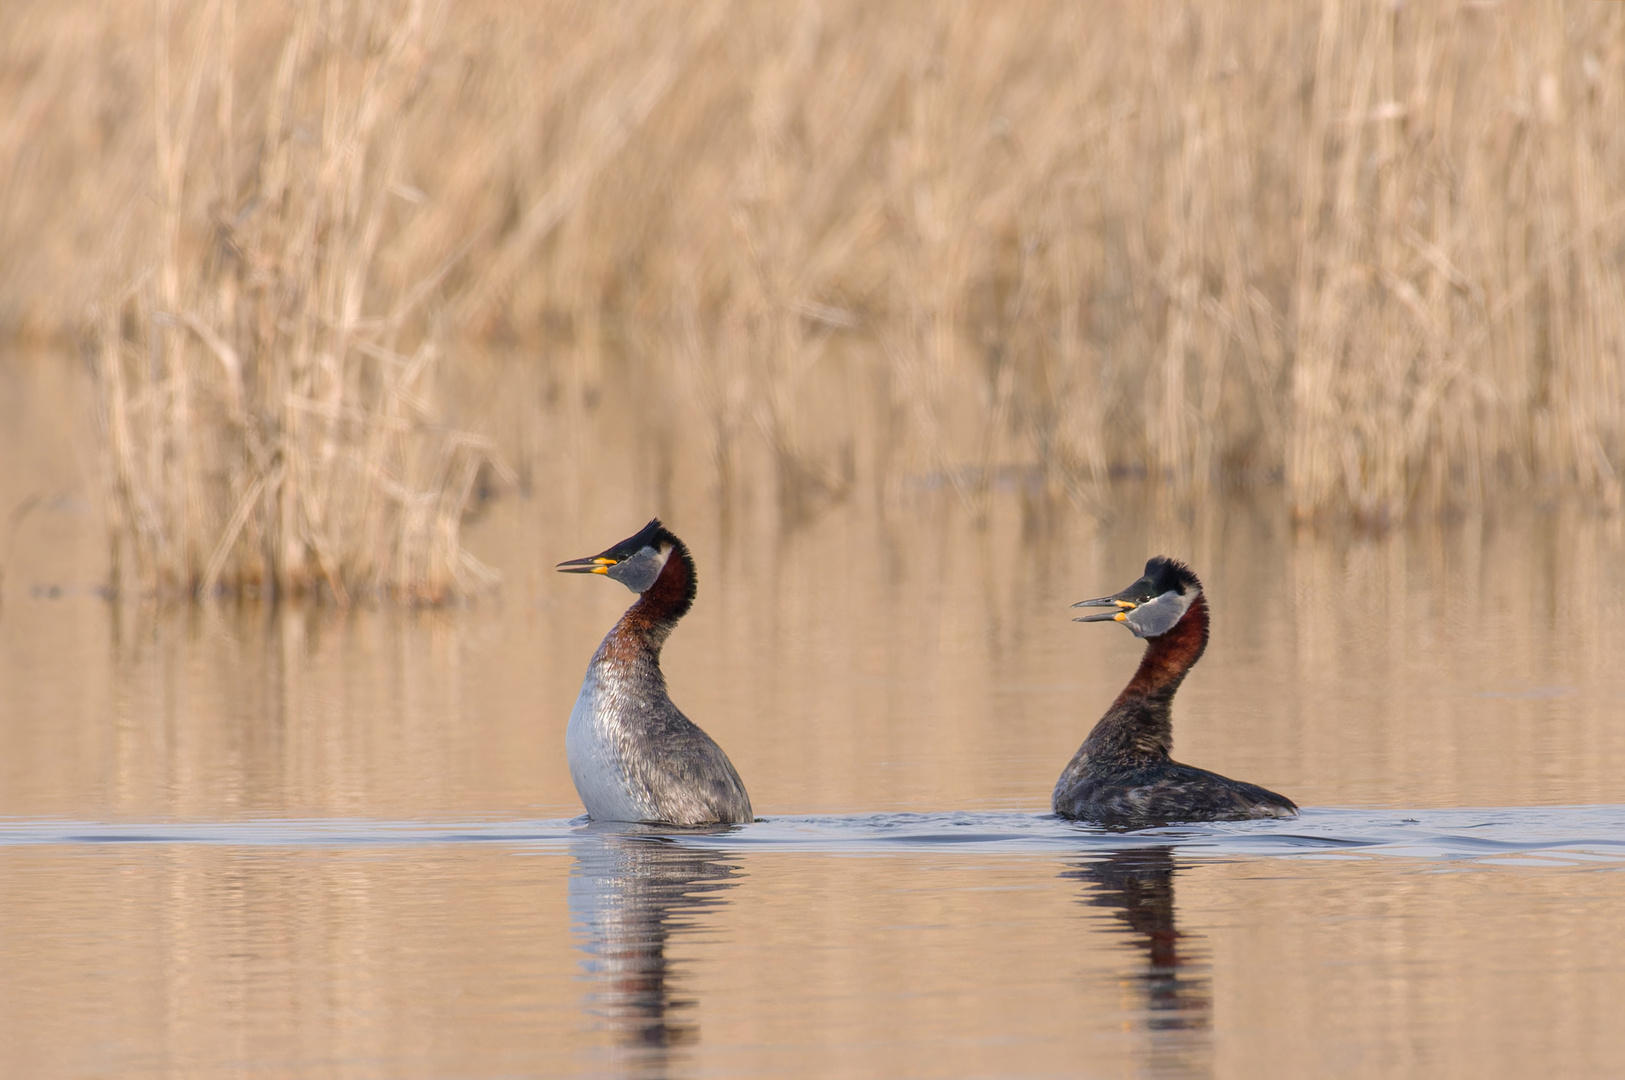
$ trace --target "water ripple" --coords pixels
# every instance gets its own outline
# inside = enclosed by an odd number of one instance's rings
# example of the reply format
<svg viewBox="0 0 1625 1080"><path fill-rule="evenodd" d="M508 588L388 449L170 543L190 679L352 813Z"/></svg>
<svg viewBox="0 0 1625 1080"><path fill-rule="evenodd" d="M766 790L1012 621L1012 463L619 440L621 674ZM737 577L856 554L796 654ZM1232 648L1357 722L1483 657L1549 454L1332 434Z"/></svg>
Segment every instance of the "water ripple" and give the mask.
<svg viewBox="0 0 1625 1080"><path fill-rule="evenodd" d="M1064 821L1044 813L1013 811L776 816L748 825L694 831L588 822L583 818L544 821L456 822L377 821L361 819L278 820L214 823L122 823L12 819L0 821L0 848L44 845L93 846L143 844L350 848L431 844L497 843L534 851L561 851L596 835L636 835L678 843L700 843L721 851L879 855L907 852L1107 853L1141 847L1175 847L1190 856L1378 856L1437 860L1535 858L1594 863L1625 863L1625 804L1596 806L1475 808L1400 811L1341 808L1307 808L1298 820L1185 824L1129 831Z"/></svg>

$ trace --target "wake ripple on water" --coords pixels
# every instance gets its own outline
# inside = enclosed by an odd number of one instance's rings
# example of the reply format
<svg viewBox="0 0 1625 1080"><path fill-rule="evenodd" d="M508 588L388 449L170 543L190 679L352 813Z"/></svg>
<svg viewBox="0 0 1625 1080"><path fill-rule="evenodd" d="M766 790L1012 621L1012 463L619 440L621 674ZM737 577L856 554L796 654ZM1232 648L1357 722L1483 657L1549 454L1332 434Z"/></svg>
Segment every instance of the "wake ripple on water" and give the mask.
<svg viewBox="0 0 1625 1080"><path fill-rule="evenodd" d="M719 847L791 849L867 853L901 849L940 850L950 847L981 851L1113 852L1139 847L1175 847L1186 855L1350 857L1376 855L1432 859L1534 857L1545 860L1625 862L1625 806L1423 810L1404 812L1309 807L1298 819L1184 824L1128 831L1059 820L1051 815L1013 813L897 814L773 819L706 841Z"/></svg>
<svg viewBox="0 0 1625 1080"><path fill-rule="evenodd" d="M587 822L585 818L530 822L407 822L354 819L286 820L214 823L126 824L12 819L0 823L0 848L42 845L191 844L272 847L380 847L427 844L493 843L539 852L562 851L596 836L639 836L725 851L865 855L930 852L1103 854L1142 847L1174 847L1189 856L1397 857L1430 860L1485 860L1499 862L1625 864L1625 805L1477 808L1395 811L1343 808L1307 808L1297 820L1199 823L1126 831L1066 821L1044 813L1012 811L776 816L749 825L705 830L681 830Z"/></svg>

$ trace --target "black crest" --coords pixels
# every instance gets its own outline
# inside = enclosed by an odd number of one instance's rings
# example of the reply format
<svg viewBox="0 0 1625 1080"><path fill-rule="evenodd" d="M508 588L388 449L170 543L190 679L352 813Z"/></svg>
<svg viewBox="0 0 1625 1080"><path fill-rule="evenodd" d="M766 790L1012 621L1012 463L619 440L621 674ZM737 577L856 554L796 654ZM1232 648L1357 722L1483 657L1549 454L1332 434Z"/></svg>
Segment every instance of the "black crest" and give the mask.
<svg viewBox="0 0 1625 1080"><path fill-rule="evenodd" d="M684 546L678 537L665 527L658 517L651 519L639 532L615 545L602 554L611 557L626 558L647 547L657 551L666 546L680 548Z"/></svg>
<svg viewBox="0 0 1625 1080"><path fill-rule="evenodd" d="M1141 581L1147 586L1147 599L1172 591L1182 595L1191 590L1201 591L1202 585L1196 574L1184 563L1169 557L1158 555L1147 561Z"/></svg>

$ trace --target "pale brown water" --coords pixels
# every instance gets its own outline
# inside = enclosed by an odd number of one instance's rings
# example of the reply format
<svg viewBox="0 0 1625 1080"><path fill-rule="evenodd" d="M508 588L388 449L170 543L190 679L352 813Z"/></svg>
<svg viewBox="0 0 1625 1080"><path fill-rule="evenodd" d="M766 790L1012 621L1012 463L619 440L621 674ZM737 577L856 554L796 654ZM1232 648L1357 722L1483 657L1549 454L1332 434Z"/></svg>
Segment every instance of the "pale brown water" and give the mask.
<svg viewBox="0 0 1625 1080"><path fill-rule="evenodd" d="M722 510L702 482L640 468L653 451L604 420L560 414L524 460L532 494L502 497L472 530L470 545L506 575L501 596L458 612L181 607L108 602L88 418L69 366L42 362L0 365L0 1035L6 1075L227 1077L524 1076L1620 1075L1625 1069L1625 668L1625 548L1618 526L1577 510L1535 507L1377 539L1293 533L1266 503L1179 510L1143 498L1100 517L1000 491L984 530L926 476L885 502L856 498L790 526L760 501ZM645 837L582 826L563 758L562 730L588 655L630 596L613 583L552 575L553 562L595 552L658 513L692 545L701 569L700 599L665 653L674 698L729 750L765 822L715 836ZM1205 579L1214 610L1214 642L1175 705L1178 757L1286 792L1307 808L1302 820L1111 835L1046 817L1053 779L1135 664L1139 644L1118 627L1072 625L1068 603L1122 587L1157 550L1188 558Z"/></svg>

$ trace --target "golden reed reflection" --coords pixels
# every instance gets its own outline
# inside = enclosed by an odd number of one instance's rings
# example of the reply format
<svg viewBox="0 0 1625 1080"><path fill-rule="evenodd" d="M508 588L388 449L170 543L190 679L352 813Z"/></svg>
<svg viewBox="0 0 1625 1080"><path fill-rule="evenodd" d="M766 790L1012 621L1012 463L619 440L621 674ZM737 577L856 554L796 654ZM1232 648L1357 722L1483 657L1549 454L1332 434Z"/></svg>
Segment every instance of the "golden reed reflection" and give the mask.
<svg viewBox="0 0 1625 1080"><path fill-rule="evenodd" d="M593 984L583 1004L613 1036L617 1051L616 1075L653 1078L668 1073L673 1049L698 1041L699 1025L689 1018L698 1000L682 993L686 967L667 953L676 938L703 933L709 922L708 914L727 901L722 892L739 884L739 865L719 851L689 846L661 836L600 833L574 844L569 891L571 918L589 958L582 964Z"/></svg>
<svg viewBox="0 0 1625 1080"><path fill-rule="evenodd" d="M1213 999L1210 952L1201 936L1180 933L1176 925L1174 880L1177 870L1171 846L1133 848L1081 863L1059 875L1088 884L1081 903L1110 910L1120 924L1117 931L1145 956L1145 964L1127 983L1136 988L1142 1000L1126 1004L1125 1014L1142 1016L1144 1029L1154 1034L1174 1033L1172 1038L1154 1038L1147 1058L1152 1073L1206 1074L1211 1072Z"/></svg>

